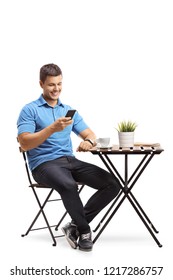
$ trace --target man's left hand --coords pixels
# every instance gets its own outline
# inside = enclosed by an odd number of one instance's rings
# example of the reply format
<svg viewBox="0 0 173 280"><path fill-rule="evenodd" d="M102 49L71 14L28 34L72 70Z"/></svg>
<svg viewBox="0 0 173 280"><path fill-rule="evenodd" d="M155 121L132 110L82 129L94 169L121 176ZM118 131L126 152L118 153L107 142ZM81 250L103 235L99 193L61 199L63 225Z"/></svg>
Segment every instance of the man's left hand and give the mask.
<svg viewBox="0 0 173 280"><path fill-rule="evenodd" d="M78 147L76 151L79 152L83 152L81 151L85 152L89 151L93 146L92 145L89 141L82 141Z"/></svg>

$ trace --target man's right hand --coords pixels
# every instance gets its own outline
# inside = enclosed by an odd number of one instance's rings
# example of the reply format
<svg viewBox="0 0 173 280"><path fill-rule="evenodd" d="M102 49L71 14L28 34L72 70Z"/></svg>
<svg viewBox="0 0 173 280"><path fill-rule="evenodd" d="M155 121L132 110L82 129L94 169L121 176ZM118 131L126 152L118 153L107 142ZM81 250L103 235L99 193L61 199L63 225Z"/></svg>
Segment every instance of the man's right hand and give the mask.
<svg viewBox="0 0 173 280"><path fill-rule="evenodd" d="M58 132L63 130L68 126L72 124L73 120L69 117L62 117L58 119L51 125L54 132Z"/></svg>

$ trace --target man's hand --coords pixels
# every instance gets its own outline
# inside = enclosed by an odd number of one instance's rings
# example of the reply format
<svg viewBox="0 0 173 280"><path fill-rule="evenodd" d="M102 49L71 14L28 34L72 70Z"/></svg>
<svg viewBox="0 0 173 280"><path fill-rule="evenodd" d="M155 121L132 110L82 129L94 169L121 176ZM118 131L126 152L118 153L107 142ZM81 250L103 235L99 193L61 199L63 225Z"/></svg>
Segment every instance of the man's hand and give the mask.
<svg viewBox="0 0 173 280"><path fill-rule="evenodd" d="M62 117L58 119L51 125L54 132L58 132L61 131L68 126L72 124L73 120L69 117Z"/></svg>
<svg viewBox="0 0 173 280"><path fill-rule="evenodd" d="M91 143L87 141L82 141L78 147L76 151L79 152L87 152L88 151L93 147Z"/></svg>

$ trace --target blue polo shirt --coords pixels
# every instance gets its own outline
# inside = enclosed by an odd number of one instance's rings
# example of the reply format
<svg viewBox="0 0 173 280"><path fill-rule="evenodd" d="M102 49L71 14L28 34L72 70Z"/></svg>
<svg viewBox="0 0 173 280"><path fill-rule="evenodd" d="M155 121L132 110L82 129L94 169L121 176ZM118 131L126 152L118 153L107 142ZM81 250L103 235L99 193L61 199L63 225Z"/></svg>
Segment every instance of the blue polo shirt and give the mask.
<svg viewBox="0 0 173 280"><path fill-rule="evenodd" d="M64 156L73 156L73 150L70 135L72 131L77 135L88 127L87 125L77 111L76 112L73 118L73 123L60 132L56 132L51 135L46 141L36 148L27 151L27 155L30 169L32 170L42 163L48 161ZM65 116L68 110L73 109L69 106L62 103L58 99L58 103L55 107L51 107L45 100L42 95L38 99L24 106L20 113L17 123L18 135L25 132L34 133L39 131L43 129L51 124L57 119L63 116Z"/></svg>

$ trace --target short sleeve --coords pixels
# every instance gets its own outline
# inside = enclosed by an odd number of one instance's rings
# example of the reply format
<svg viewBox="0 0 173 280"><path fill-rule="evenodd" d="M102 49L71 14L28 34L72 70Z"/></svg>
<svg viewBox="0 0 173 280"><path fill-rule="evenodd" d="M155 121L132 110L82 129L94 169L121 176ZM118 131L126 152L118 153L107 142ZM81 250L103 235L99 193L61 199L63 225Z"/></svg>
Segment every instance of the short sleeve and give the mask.
<svg viewBox="0 0 173 280"><path fill-rule="evenodd" d="M27 132L34 133L36 128L35 117L35 115L34 110L33 110L26 105L21 111L17 121L18 135L22 133Z"/></svg>
<svg viewBox="0 0 173 280"><path fill-rule="evenodd" d="M85 122L81 116L78 112L77 110L74 116L73 121L74 121L72 131L77 135L78 135L84 130L88 128L88 126Z"/></svg>

